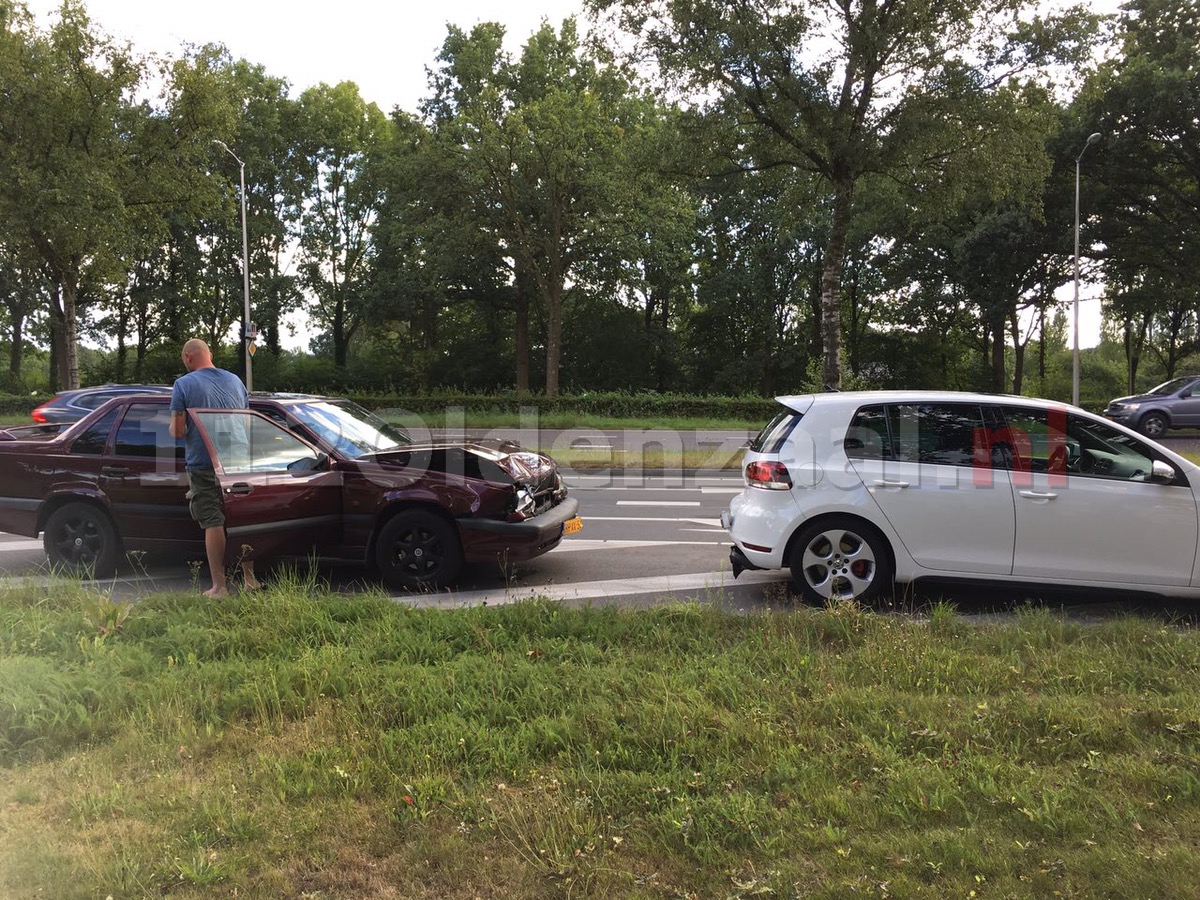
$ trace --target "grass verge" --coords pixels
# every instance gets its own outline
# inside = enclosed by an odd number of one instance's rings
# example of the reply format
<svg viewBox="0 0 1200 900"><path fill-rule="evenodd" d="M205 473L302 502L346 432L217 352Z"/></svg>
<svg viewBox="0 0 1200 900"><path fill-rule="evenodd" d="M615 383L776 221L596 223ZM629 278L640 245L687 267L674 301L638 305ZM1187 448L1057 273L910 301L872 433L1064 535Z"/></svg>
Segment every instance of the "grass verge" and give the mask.
<svg viewBox="0 0 1200 900"><path fill-rule="evenodd" d="M1200 636L1133 616L1086 627L1031 609L1002 624L968 625L946 605L919 619L872 614L854 606L736 617L699 604L645 610L567 609L541 602L453 611L408 609L382 596L341 597L295 580L258 594L213 601L190 595L151 595L126 611L73 587L25 588L0 593L0 895L7 897L560 897L1193 897L1200 878Z"/></svg>

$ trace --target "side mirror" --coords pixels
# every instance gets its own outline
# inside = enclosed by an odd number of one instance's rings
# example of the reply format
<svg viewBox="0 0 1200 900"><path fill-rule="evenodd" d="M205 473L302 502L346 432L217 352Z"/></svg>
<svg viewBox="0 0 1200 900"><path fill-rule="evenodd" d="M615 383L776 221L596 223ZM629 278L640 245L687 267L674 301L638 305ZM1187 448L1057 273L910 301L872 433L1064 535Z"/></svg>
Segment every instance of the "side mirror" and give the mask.
<svg viewBox="0 0 1200 900"><path fill-rule="evenodd" d="M1176 477L1176 472L1174 468L1165 462L1155 459L1152 463L1151 471L1149 480L1156 483L1170 483L1174 481Z"/></svg>
<svg viewBox="0 0 1200 900"><path fill-rule="evenodd" d="M288 464L287 471L293 475L297 476L316 471L323 471L329 467L329 457L324 454L314 457L303 457Z"/></svg>

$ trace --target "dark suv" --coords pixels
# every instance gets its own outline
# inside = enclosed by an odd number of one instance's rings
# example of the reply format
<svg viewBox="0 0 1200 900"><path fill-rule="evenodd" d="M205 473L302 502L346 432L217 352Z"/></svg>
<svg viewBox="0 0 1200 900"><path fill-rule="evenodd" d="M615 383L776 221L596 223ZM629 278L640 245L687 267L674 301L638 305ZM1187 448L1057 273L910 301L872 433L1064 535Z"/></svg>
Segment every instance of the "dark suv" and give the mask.
<svg viewBox="0 0 1200 900"><path fill-rule="evenodd" d="M1112 400L1103 412L1104 416L1139 431L1152 438L1162 437L1169 428L1200 427L1200 375L1190 375L1175 378L1162 384L1143 394L1127 396Z"/></svg>

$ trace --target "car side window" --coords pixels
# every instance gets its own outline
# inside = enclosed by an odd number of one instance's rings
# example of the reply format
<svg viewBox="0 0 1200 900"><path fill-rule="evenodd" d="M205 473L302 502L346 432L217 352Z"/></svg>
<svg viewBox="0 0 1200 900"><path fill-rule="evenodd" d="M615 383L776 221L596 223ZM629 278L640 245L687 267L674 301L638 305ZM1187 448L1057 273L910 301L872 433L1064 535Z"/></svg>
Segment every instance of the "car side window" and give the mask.
<svg viewBox="0 0 1200 900"><path fill-rule="evenodd" d="M1028 471L1117 480L1149 480L1154 460L1162 458L1144 442L1104 422L1053 409L1005 409L1005 417L1020 458L1013 468Z"/></svg>
<svg viewBox="0 0 1200 900"><path fill-rule="evenodd" d="M1088 477L1142 481L1149 479L1156 454L1142 441L1105 423L1068 414L1067 421L1068 468L1073 473ZM1077 451L1077 456L1071 457L1072 450Z"/></svg>
<svg viewBox="0 0 1200 900"><path fill-rule="evenodd" d="M897 460L957 466L972 466L981 461L976 453L987 445L982 440L984 428L981 410L978 404L962 403L925 403L921 404L895 404L888 407L888 421L894 455Z"/></svg>
<svg viewBox="0 0 1200 900"><path fill-rule="evenodd" d="M110 399L115 395L111 393L91 393L81 395L76 399L75 404L80 407L90 409L96 409L105 402Z"/></svg>
<svg viewBox="0 0 1200 900"><path fill-rule="evenodd" d="M313 450L285 429L266 419L245 410L199 412L195 414L215 451L217 461L225 475L246 474L260 472L288 472L297 473L311 471L319 465L320 459Z"/></svg>
<svg viewBox="0 0 1200 900"><path fill-rule="evenodd" d="M748 448L753 452L760 453L777 453L802 417L800 413L785 408L778 413L751 441Z"/></svg>
<svg viewBox="0 0 1200 900"><path fill-rule="evenodd" d="M169 433L170 412L166 404L130 403L117 432L114 451L116 455L149 458L163 457L184 460L184 441L173 438Z"/></svg>
<svg viewBox="0 0 1200 900"><path fill-rule="evenodd" d="M96 422L89 426L87 430L73 441L70 448L70 453L74 455L99 455L103 453L110 432L117 416L117 410L113 410L107 413Z"/></svg>
<svg viewBox="0 0 1200 900"><path fill-rule="evenodd" d="M886 408L882 405L861 407L855 414L847 430L843 445L847 457L855 459L893 459L892 446L888 430Z"/></svg>

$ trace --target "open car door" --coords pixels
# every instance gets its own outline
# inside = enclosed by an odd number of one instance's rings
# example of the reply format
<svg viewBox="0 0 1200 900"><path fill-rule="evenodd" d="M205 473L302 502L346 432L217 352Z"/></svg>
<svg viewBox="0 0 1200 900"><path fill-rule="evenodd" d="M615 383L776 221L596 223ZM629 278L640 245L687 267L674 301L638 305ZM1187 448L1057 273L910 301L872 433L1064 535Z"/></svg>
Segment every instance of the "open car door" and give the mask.
<svg viewBox="0 0 1200 900"><path fill-rule="evenodd" d="M209 450L223 497L227 536L226 563L231 564L264 557L322 555L340 543L342 528L342 475L324 454L260 413L247 410L190 410L191 426L198 428Z"/></svg>

